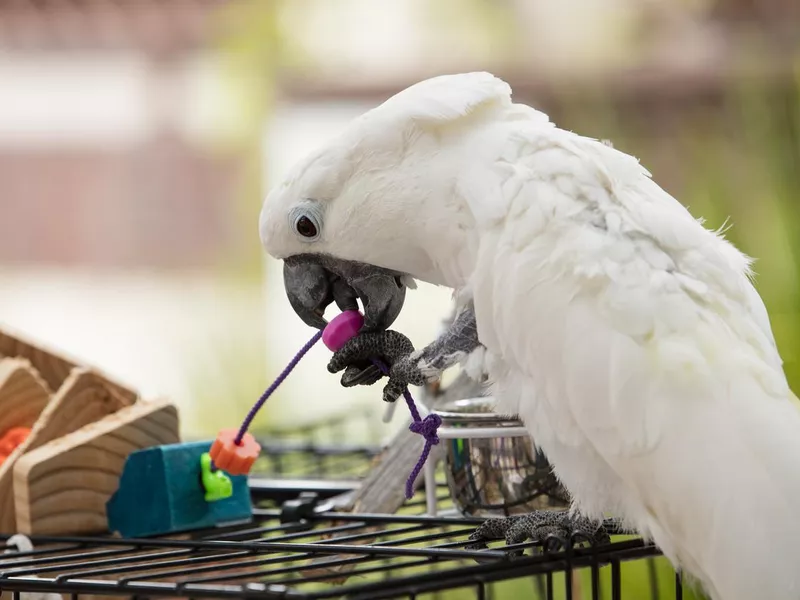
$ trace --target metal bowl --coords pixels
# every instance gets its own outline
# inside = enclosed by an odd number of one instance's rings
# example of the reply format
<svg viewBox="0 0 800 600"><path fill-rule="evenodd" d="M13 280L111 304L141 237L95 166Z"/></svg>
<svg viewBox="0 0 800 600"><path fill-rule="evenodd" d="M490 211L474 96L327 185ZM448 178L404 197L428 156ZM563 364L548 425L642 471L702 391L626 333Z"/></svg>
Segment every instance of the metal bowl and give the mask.
<svg viewBox="0 0 800 600"><path fill-rule="evenodd" d="M551 466L542 452L534 448L531 438L521 430L524 424L516 417L493 413L494 400L491 396L450 401L437 407L435 411L443 420L439 438L446 449L446 475L451 497L457 509L467 516L497 517L548 509L562 509L569 505L569 495L554 474ZM463 429L463 436L459 436L459 429Z"/></svg>

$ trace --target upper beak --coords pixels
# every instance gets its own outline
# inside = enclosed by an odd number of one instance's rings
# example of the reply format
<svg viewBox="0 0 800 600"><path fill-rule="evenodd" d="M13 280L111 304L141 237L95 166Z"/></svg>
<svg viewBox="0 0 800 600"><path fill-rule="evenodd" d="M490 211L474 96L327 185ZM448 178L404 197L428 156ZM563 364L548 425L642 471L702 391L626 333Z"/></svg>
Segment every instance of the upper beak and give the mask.
<svg viewBox="0 0 800 600"><path fill-rule="evenodd" d="M406 288L402 281L402 273L363 263L333 258L325 255L304 254L290 257L284 261L284 283L288 299L293 309L306 324L319 329L325 328L327 322L324 317L325 309L334 301L341 310L357 310L359 298L363 306L365 320L363 331L385 330L395 321L403 306Z"/></svg>

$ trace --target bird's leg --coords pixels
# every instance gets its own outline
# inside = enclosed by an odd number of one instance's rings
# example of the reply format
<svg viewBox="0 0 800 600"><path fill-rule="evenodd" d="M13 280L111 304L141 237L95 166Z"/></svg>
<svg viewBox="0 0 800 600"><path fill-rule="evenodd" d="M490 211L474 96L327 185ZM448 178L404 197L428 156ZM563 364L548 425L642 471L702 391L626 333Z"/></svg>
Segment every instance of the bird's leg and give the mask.
<svg viewBox="0 0 800 600"><path fill-rule="evenodd" d="M474 310L469 306L461 310L447 330L433 342L421 350L415 351L410 340L398 332L390 330L359 334L347 342L331 359L327 369L333 373L346 369L341 380L342 386L371 385L381 378L373 371L368 371L363 367L365 359L378 358L389 367L389 381L384 390L384 401L395 401L407 385L422 385L436 380L444 370L455 364L481 345L478 339Z"/></svg>
<svg viewBox="0 0 800 600"><path fill-rule="evenodd" d="M543 510L522 515L488 519L475 530L469 537L471 543L466 546L467 549L479 549L486 548L486 541L504 539L508 545L518 544L528 540L541 543L546 550L558 550L550 545L554 541L559 547L564 543L570 544L574 541L587 541L592 545L610 543L610 536L603 523L565 511ZM520 550L513 554L521 554Z"/></svg>
<svg viewBox="0 0 800 600"><path fill-rule="evenodd" d="M445 370L461 360L481 345L478 336L474 308L470 305L462 309L450 325L437 339L420 351L414 353L405 359L410 368L418 369L428 379L435 379Z"/></svg>

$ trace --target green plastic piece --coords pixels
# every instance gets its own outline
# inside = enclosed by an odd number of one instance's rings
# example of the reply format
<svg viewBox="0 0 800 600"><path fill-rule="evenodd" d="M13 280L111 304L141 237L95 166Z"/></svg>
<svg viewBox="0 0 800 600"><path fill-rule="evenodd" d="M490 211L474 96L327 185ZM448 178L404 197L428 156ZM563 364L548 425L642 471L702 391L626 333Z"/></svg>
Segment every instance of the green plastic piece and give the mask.
<svg viewBox="0 0 800 600"><path fill-rule="evenodd" d="M233 486L230 477L221 470L212 470L212 460L208 452L202 454L200 458L201 464L201 473L202 483L205 490L205 500L208 502L213 502L225 499L231 497L233 493Z"/></svg>

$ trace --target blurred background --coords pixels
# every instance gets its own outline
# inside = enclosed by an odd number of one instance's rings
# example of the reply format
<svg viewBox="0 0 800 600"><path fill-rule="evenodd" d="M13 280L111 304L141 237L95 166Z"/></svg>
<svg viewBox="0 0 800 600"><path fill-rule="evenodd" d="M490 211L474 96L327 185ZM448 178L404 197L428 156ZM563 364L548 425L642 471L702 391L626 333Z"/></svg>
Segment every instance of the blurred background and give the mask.
<svg viewBox="0 0 800 600"><path fill-rule="evenodd" d="M794 389L800 388L800 102L800 2L793 0L493 0L0 0L0 323L101 368L149 396L168 395L180 404L185 436L212 436L222 424L233 426L312 333L290 310L284 295L279 264L263 255L258 238L258 213L267 189L297 160L344 126L349 120L410 84L435 74L487 69L510 82L516 99L546 111L561 127L612 141L620 149L639 157L657 181L715 229L728 222L728 237L757 260L755 270ZM376 427L351 431L352 440L377 443L403 420L384 426L378 389L343 390L325 368L328 352L320 346L304 361L259 417L262 428L292 427L332 415L369 411ZM421 285L396 325L419 346L430 340L449 311L450 291Z"/></svg>
<svg viewBox="0 0 800 600"><path fill-rule="evenodd" d="M185 437L212 437L220 427L237 425L250 405L312 333L290 310L283 292L280 265L264 256L258 238L258 213L267 189L297 160L345 126L349 120L412 83L437 74L486 69L510 82L516 99L546 111L560 127L612 141L616 147L639 157L660 184L715 229L727 224L729 238L756 259L757 286L765 300L792 387L800 391L800 8L798 0L80 0L0 0L0 326L26 334L98 367L149 396L167 395L180 404ZM373 428L356 418L346 438L357 443L378 443L407 419L403 406L392 424L383 424L379 389L343 390L325 368L329 352L315 348L264 409L257 423L262 431L310 426L323 419L367 414ZM424 285L411 295L397 325L420 347L432 338L449 311L451 291ZM660 560L661 581L670 582L670 567Z"/></svg>

